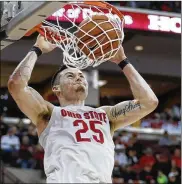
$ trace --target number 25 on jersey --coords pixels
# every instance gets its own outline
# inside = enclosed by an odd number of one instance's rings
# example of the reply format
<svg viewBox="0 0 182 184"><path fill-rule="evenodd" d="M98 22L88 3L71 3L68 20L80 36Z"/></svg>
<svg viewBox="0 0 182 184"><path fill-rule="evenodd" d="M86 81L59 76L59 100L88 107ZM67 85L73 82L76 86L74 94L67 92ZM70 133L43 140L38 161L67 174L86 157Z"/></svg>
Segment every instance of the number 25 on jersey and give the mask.
<svg viewBox="0 0 182 184"><path fill-rule="evenodd" d="M104 137L102 131L96 128L95 125L99 124L102 125L102 122L98 121L89 121L89 128L86 122L82 120L75 120L73 123L74 126L80 126L81 124L82 128L78 130L77 130L75 134L76 136L77 142L91 142L91 139L89 138L81 137L81 133L82 134L86 133L90 128L91 132L92 130L94 134L95 133L98 135L92 135L92 136L94 140L95 141L102 144L104 143Z"/></svg>

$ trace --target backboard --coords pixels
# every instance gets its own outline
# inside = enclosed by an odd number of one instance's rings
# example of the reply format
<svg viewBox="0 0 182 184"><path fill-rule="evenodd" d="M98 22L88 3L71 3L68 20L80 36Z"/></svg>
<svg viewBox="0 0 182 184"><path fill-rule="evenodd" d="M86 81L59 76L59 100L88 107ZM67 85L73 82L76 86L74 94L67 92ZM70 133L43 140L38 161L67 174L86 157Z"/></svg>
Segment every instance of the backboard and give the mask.
<svg viewBox="0 0 182 184"><path fill-rule="evenodd" d="M24 2L20 1L1 1L1 50L23 37L26 33L34 27L39 24L46 18L58 10L62 7L68 2L65 1L60 2L58 1L53 2L45 1L40 2L38 1Z"/></svg>

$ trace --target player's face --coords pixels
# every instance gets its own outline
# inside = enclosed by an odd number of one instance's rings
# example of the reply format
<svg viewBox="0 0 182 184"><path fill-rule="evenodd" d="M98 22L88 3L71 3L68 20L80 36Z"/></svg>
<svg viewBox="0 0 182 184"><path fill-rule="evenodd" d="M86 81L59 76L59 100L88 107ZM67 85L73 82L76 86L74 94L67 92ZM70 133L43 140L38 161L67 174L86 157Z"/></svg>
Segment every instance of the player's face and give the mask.
<svg viewBox="0 0 182 184"><path fill-rule="evenodd" d="M75 68L68 68L70 69L65 69L65 70L61 72L60 79L60 85L61 95L63 95L65 99L72 100L85 100L87 96L88 92L88 84L84 75L81 71Z"/></svg>

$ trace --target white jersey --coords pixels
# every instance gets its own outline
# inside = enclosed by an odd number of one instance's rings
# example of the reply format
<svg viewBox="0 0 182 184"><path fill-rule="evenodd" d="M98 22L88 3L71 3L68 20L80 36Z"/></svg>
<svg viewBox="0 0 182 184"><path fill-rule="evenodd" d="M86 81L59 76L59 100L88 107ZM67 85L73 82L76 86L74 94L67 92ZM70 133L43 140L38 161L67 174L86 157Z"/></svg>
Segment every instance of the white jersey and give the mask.
<svg viewBox="0 0 182 184"><path fill-rule="evenodd" d="M41 134L39 138L40 143L44 149L45 153L44 158L44 167L47 178L47 183L112 183L111 177L114 164L114 145L110 131L110 126L108 118L104 110L92 108L87 106L68 106L66 107L54 107L50 121L45 130Z"/></svg>

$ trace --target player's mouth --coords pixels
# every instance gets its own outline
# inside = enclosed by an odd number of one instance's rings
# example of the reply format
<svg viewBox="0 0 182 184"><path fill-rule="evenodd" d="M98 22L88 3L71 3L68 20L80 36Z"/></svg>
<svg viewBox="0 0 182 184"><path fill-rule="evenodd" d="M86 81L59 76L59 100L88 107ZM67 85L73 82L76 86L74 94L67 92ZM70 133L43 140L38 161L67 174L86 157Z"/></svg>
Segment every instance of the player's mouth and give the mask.
<svg viewBox="0 0 182 184"><path fill-rule="evenodd" d="M82 82L78 82L73 85L84 85L84 86L86 85Z"/></svg>

